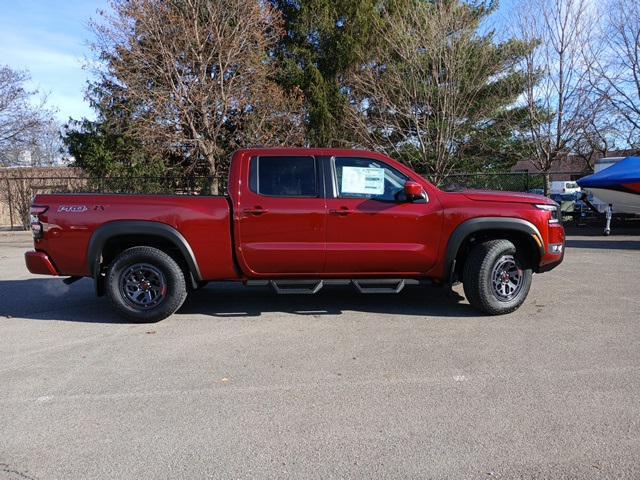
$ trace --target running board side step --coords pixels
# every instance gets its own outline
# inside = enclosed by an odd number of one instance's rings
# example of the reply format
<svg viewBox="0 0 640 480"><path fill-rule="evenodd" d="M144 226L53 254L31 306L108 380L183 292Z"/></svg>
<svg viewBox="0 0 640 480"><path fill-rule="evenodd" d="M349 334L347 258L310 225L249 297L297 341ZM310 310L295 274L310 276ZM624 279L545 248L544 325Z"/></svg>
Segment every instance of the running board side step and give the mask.
<svg viewBox="0 0 640 480"><path fill-rule="evenodd" d="M420 282L414 279L386 279L381 279L298 279L266 280L250 280L246 281L246 285L251 286L270 286L278 294L314 294L320 291L324 286L347 285L352 284L358 292L368 294L376 294L399 293L408 285L418 285Z"/></svg>
<svg viewBox="0 0 640 480"><path fill-rule="evenodd" d="M360 293L371 294L394 293L399 293L405 286L405 279L368 279L366 280L352 280L353 284Z"/></svg>
<svg viewBox="0 0 640 480"><path fill-rule="evenodd" d="M277 294L314 294L321 290L324 285L323 280L312 280L308 281L302 280L279 280L277 281L273 280L268 282Z"/></svg>

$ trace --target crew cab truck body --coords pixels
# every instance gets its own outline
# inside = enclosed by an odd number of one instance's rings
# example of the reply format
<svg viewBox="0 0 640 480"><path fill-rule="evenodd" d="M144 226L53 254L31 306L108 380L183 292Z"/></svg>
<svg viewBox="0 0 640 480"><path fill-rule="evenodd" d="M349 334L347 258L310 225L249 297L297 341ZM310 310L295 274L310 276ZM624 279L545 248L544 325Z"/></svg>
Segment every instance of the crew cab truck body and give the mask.
<svg viewBox="0 0 640 480"><path fill-rule="evenodd" d="M474 307L489 314L507 313L519 307L527 296L533 274L551 270L562 261L564 253L564 229L558 221L558 204L538 195L481 191L443 192L404 165L376 152L334 149L246 149L235 152L231 162L227 196L177 196L101 194L37 195L31 210L35 250L26 253L26 265L32 273L70 277L67 282L83 277L93 277L98 295L107 294L118 311L133 321L155 321L169 316L181 306L188 292L212 281L242 281L248 284L271 284L278 293L314 293L327 283L352 283L363 293L399 292L406 283L426 279L447 286L462 280L467 298Z"/></svg>

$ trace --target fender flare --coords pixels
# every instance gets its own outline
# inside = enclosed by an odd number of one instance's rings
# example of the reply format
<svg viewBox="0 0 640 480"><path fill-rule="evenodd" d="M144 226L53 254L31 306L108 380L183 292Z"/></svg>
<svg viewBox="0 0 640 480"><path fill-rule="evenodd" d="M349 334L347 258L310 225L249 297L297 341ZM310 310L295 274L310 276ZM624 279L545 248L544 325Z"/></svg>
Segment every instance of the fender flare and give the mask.
<svg viewBox="0 0 640 480"><path fill-rule="evenodd" d="M177 247L183 256L190 270L196 281L202 281L202 276L193 251L191 247L185 238L179 231L169 225L163 223L151 221L114 221L103 225L94 232L90 240L87 251L87 259L90 276L98 280L100 268L100 260L104 247L109 240L115 237L129 235L146 235L159 237L170 242Z"/></svg>
<svg viewBox="0 0 640 480"><path fill-rule="evenodd" d="M455 262L459 249L465 239L470 235L477 232L489 230L501 230L512 231L526 234L532 237L539 251L541 259L545 254L543 238L539 230L535 225L528 221L523 219L507 217L483 217L470 219L458 225L450 237L447 246L445 262L445 278L450 284L454 274Z"/></svg>

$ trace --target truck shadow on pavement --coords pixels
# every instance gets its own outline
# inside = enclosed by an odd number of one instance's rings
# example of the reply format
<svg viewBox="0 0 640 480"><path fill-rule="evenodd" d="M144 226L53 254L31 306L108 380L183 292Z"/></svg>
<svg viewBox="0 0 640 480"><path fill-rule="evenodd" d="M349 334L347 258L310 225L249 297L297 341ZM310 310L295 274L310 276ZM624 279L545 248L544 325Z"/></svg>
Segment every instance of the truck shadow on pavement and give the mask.
<svg viewBox="0 0 640 480"><path fill-rule="evenodd" d="M201 314L227 318L242 317L257 317L265 313L284 313L306 316L339 315L346 311L364 313L415 316L458 317L481 316L481 314L465 303L460 302L464 299L458 296L450 297L444 288L427 285L409 286L398 294L362 294L347 286L328 286L315 295L277 295L268 287L253 287L245 288L239 285L226 285L218 284L192 293L178 313L183 314Z"/></svg>
<svg viewBox="0 0 640 480"><path fill-rule="evenodd" d="M306 316L339 315L346 311L379 314L434 317L461 317L482 316L458 296L450 297L444 288L427 285L409 286L398 294L360 294L350 287L328 286L315 295L276 295L271 289L264 287L246 287L236 283L212 284L198 291L190 293L185 303L177 313L179 320L187 320L189 315L202 315L226 319L258 317L265 313L282 313ZM92 323L130 323L116 315L106 297L97 298L94 293L92 281L86 278L68 286L59 279L35 279L0 281L0 321L4 318L12 318Z"/></svg>
<svg viewBox="0 0 640 480"><path fill-rule="evenodd" d="M572 238L566 240L566 247L571 248L596 249L617 250L640 250L640 240L631 240L603 239L599 240L595 239L570 239Z"/></svg>

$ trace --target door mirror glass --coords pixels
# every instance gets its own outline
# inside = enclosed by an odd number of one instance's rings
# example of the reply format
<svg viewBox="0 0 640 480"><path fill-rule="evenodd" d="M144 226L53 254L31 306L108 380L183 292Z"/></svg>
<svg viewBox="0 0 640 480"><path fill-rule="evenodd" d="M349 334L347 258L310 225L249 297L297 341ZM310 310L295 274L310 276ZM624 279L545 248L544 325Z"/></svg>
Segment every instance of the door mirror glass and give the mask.
<svg viewBox="0 0 640 480"><path fill-rule="evenodd" d="M407 200L410 201L421 200L419 199L427 200L427 196L425 191L423 187L419 183L412 181L407 181L404 185L404 190Z"/></svg>

